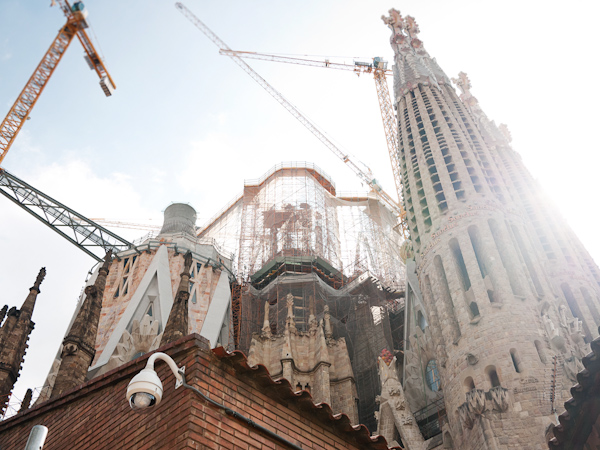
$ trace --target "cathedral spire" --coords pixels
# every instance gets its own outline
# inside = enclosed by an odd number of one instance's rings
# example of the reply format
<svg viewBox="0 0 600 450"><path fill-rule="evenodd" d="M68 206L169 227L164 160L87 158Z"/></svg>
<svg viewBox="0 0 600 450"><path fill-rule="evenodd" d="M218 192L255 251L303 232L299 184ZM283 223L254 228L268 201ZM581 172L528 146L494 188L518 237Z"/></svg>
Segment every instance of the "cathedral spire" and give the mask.
<svg viewBox="0 0 600 450"><path fill-rule="evenodd" d="M46 270L44 266L39 272L37 276L33 286L30 288L30 292L23 304L21 310L21 315L25 314L30 318L33 312L34 307L37 296L40 292L40 286L46 274Z"/></svg>
<svg viewBox="0 0 600 450"><path fill-rule="evenodd" d="M110 250L106 255L103 264L99 270L95 283L85 288L85 298L69 332L63 341L62 360L50 398L56 397L84 382L86 378L88 369L95 355L95 344L103 296L110 264L112 259Z"/></svg>
<svg viewBox="0 0 600 450"><path fill-rule="evenodd" d="M21 310L18 310L14 307L9 310L6 319L0 328L0 411L4 411L13 387L19 376L19 372L26 352L29 336L34 327L34 324L31 319L37 296L40 291L40 286L46 273L45 268L42 268L39 273L35 282L22 306ZM0 312L2 319L6 314L7 305Z"/></svg>
<svg viewBox="0 0 600 450"><path fill-rule="evenodd" d="M184 261L184 269L180 276L180 282L176 296L171 310L169 316L161 342L162 345L172 342L188 334L188 311L189 287L190 271L192 263L192 255L189 251L185 256Z"/></svg>
<svg viewBox="0 0 600 450"><path fill-rule="evenodd" d="M410 16L403 17L397 9L390 9L388 17L382 15L382 20L392 31L390 42L395 54L394 77L394 92L397 99L416 87L420 84L438 87L442 84L450 84L450 81L434 59L430 57L418 36L420 31L415 19Z"/></svg>

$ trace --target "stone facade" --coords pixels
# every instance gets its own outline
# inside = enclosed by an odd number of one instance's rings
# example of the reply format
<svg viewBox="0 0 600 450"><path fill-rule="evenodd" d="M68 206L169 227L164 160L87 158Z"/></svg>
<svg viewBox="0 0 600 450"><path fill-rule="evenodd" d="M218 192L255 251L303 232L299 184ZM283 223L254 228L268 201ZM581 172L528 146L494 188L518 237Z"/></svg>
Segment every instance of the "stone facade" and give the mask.
<svg viewBox="0 0 600 450"><path fill-rule="evenodd" d="M544 449L544 432L555 419L555 408L567 398L567 388L574 382L590 340L597 336L599 297L598 269L573 233L545 201L540 190L512 147L505 127L498 127L486 117L470 92L470 82L463 72L455 82L463 93L459 98L446 76L418 39L419 30L415 20L392 9L384 21L393 31L391 43L395 53L394 81L399 133L399 160L414 262L412 275L416 281L407 295L404 389L414 411L425 407L435 395L443 396L447 417L442 422L444 446L465 449Z"/></svg>
<svg viewBox="0 0 600 450"><path fill-rule="evenodd" d="M323 319L319 323L316 318L314 303L310 308L308 321L309 325L308 331L304 332L296 329L294 313L294 298L292 294L288 294L286 299L288 312L285 327L282 333L273 335L269 321L269 303L265 302L265 318L263 327L260 333L255 333L252 340L248 358L249 365L263 364L275 378L286 378L297 391L305 390L310 392L315 402L330 404L334 412L347 414L353 424L358 424L357 397L356 385L346 343L344 337L334 340L328 307L326 305Z"/></svg>
<svg viewBox="0 0 600 450"><path fill-rule="evenodd" d="M105 373L160 346L171 313L178 315L173 320L173 330L179 333L178 337L193 333L206 333L214 345L218 342L226 346L230 344L229 321L231 262L209 240L196 238L194 229L195 211L187 205L173 204L165 210L165 225L158 236L148 238L135 248L115 255L108 265L105 286L98 302L101 306L90 352L92 359L85 364L84 377L76 384L80 384L87 379ZM63 344L46 379L45 386L37 401L39 403L48 399L53 391L66 349ZM206 318L211 308L221 322L212 330L207 331L204 327ZM86 292L94 287L103 269L98 268L87 282ZM85 310L85 297L75 313L70 328L82 321L76 318ZM93 323L83 320L89 331ZM188 297L186 302L180 302L184 296ZM179 306L172 309L174 303Z"/></svg>
<svg viewBox="0 0 600 450"><path fill-rule="evenodd" d="M139 414L131 410L125 396L128 383L145 366L150 354L146 355L85 383L77 389L0 422L0 447L4 449L24 449L33 424L44 424L49 430L44 446L44 450L61 450L80 449L97 450L112 449L135 450L212 449L216 450L243 449L253 450L290 448L237 416L230 414L203 399L193 391L182 387L175 390L175 379L167 365L161 362L155 366L164 387L163 400L147 414ZM179 367L184 365L187 383L207 395L215 402L267 429L300 448L334 450L388 450L387 442L381 436L371 437L366 427L352 427L346 415L334 415L328 405L315 405L308 392L296 393L286 381L274 382L264 367L250 368L241 352L227 353L222 347L211 351L209 342L198 335L193 334L158 349L171 356Z"/></svg>
<svg viewBox="0 0 600 450"><path fill-rule="evenodd" d="M190 251L185 255L184 262L184 267L180 277L180 281L177 293L175 297L161 341L165 344L176 340L188 334L188 318L189 314L188 310L189 290L190 271L192 263L192 255Z"/></svg>
<svg viewBox="0 0 600 450"><path fill-rule="evenodd" d="M0 323L2 324L0 328L0 412L4 412L14 385L19 376L20 371L27 347L27 342L35 324L32 320L32 316L37 296L40 292L40 286L46 274L46 269L42 267L34 283L20 310L13 306L9 311L7 306L4 306L0 312Z"/></svg>
<svg viewBox="0 0 600 450"><path fill-rule="evenodd" d="M378 434L382 435L392 445L399 445L395 440L395 431L398 431L407 450L420 450L425 448L425 442L414 417L406 400L403 389L396 370L396 357L392 357L388 350L378 358L379 373L382 385L381 394L378 399L380 406L377 414L378 418Z"/></svg>
<svg viewBox="0 0 600 450"><path fill-rule="evenodd" d="M104 262L99 271L94 284L85 288L85 299L69 331L63 341L60 366L58 370L52 391L51 398L55 398L65 392L81 384L87 379L88 369L95 355L94 346L96 339L102 303L108 271L111 261L111 252L109 251L106 256Z"/></svg>

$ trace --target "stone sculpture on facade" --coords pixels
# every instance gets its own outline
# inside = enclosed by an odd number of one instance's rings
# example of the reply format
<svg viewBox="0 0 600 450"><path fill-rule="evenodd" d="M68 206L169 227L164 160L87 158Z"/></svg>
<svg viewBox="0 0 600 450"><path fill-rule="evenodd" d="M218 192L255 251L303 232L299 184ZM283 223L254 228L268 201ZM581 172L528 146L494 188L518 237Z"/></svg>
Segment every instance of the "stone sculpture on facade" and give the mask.
<svg viewBox="0 0 600 450"><path fill-rule="evenodd" d="M288 294L281 299L285 302L286 317L284 331L273 334L269 319L271 306L278 307L265 301L263 326L260 332L253 335L248 355L248 361L250 365L264 364L274 378L284 377L298 390L309 390L316 403L329 403L335 412L342 412L348 415L352 423L358 423L358 412L356 402L356 385L345 340L344 338L334 339L328 305L324 306L322 320L317 320L313 300L309 301L308 316L303 318L304 324L294 315L294 295Z"/></svg>
<svg viewBox="0 0 600 450"><path fill-rule="evenodd" d="M188 318L189 314L188 310L189 290L190 271L192 263L192 255L189 251L184 258L184 268L180 276L180 283L178 289L163 335L161 344L172 342L188 334Z"/></svg>
<svg viewBox="0 0 600 450"><path fill-rule="evenodd" d="M420 450L424 448L424 440L404 396L404 391L400 383L396 369L397 360L384 350L378 360L378 366L380 379L382 386L381 393L379 397L378 433L384 436L388 442L393 444L394 438L394 431L397 429L407 450Z"/></svg>

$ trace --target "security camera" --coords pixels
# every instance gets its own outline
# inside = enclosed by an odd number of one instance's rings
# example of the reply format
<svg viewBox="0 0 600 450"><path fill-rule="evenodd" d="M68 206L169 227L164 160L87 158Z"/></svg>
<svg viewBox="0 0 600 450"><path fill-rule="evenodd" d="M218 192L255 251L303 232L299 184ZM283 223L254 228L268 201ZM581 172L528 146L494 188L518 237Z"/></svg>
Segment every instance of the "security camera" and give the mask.
<svg viewBox="0 0 600 450"><path fill-rule="evenodd" d="M159 404L162 398L163 388L162 384L154 369L145 368L131 380L128 386L126 394L132 409L137 412L143 412L151 407Z"/></svg>
<svg viewBox="0 0 600 450"><path fill-rule="evenodd" d="M163 388L161 381L154 369L154 364L157 359L163 360L168 364L176 378L176 383L175 390L183 384L182 372L183 374L186 367L178 368L174 361L167 355L163 353L155 353L149 358L145 368L131 380L127 388L126 396L132 409L137 412L142 413L148 412L154 406L159 404L162 398Z"/></svg>

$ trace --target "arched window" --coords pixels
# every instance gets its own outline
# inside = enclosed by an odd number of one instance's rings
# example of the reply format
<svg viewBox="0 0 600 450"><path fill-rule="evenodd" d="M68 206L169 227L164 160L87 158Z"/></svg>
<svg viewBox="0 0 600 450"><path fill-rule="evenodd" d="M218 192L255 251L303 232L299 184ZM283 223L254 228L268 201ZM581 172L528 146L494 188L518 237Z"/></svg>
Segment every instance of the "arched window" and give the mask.
<svg viewBox="0 0 600 450"><path fill-rule="evenodd" d="M441 383L438 368L435 360L431 360L427 363L426 370L426 379L428 386L433 392L438 392L441 388Z"/></svg>
<svg viewBox="0 0 600 450"><path fill-rule="evenodd" d="M417 313L417 319L419 328L424 332L427 325L426 319L425 318L421 311L419 310Z"/></svg>
<svg viewBox="0 0 600 450"><path fill-rule="evenodd" d="M464 384L465 392L467 393L476 388L473 378L469 376L465 379Z"/></svg>
<svg viewBox="0 0 600 450"><path fill-rule="evenodd" d="M512 362L516 372L519 373L523 370L521 361L516 349L512 348L511 350L510 348L510 354Z"/></svg>
<svg viewBox="0 0 600 450"><path fill-rule="evenodd" d="M538 340L536 340L535 339L534 344L538 353L539 358L541 362L545 364L547 361L542 343Z"/></svg>
<svg viewBox="0 0 600 450"><path fill-rule="evenodd" d="M498 374L496 370L495 366L489 366L487 367L486 367L485 371L489 379L490 383L492 387L500 386L501 385Z"/></svg>
<svg viewBox="0 0 600 450"><path fill-rule="evenodd" d="M479 309L477 303L474 301L470 303L469 308L470 311L473 319L479 317L480 315Z"/></svg>

